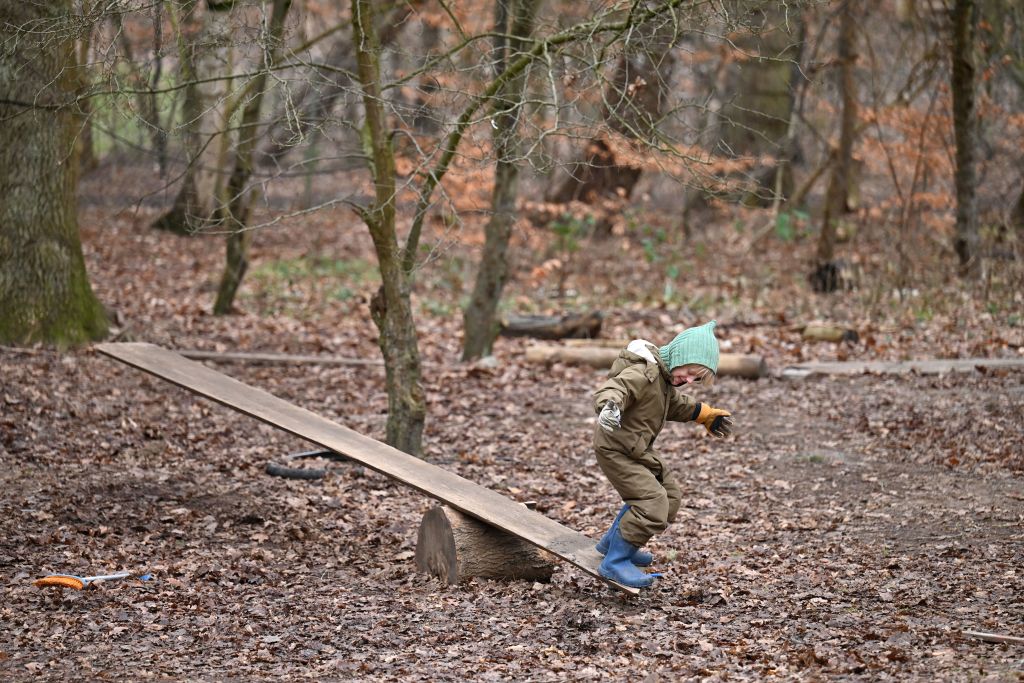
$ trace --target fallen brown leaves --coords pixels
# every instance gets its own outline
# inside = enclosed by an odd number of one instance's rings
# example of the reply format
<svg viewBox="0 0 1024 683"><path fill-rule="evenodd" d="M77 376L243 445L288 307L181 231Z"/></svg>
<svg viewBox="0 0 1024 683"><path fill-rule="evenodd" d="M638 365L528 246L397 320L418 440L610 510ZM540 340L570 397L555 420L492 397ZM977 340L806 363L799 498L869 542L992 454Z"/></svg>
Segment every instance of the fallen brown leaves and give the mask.
<svg viewBox="0 0 1024 683"><path fill-rule="evenodd" d="M95 355L2 349L0 353L0 512L6 524L0 539L0 670L6 679L221 678L428 680L701 679L1010 680L1022 670L1019 648L962 638L961 630L1024 633L1024 499L1021 495L1024 398L1020 373L969 374L945 377L848 377L799 382L723 380L705 397L734 411L738 434L726 442L714 441L689 425L672 425L657 442L685 491L679 519L651 548L665 577L637 600L624 599L564 564L549 585L479 581L451 588L415 572L411 554L420 517L432 502L368 470L332 463L319 483L266 477L265 462L308 444ZM792 244L766 249L754 264L744 260L745 243L722 230L721 252L713 263L693 248L682 304L670 307L649 297L662 283L662 261L644 261L635 237L587 246L587 267L571 275L581 309L605 302L607 336L665 339L686 322L718 317L726 351L763 353L775 367L792 360L1018 354L1021 331L979 305L957 297L926 318L913 313L928 291L872 314L869 297L811 298L793 272ZM468 256L453 242L418 275L417 303L429 407L426 448L429 459L597 537L619 503L591 459L589 395L602 374L581 368L525 366L518 361L527 340L499 340L496 363L460 365L458 311L440 306L465 294ZM218 238L179 239L148 231L147 218L92 208L82 218L90 274L101 299L118 313L121 335L175 347L380 357L365 304L375 285L342 270L332 275L352 291L345 299L301 279L281 291L244 289L241 307L301 291L302 306L217 318L207 314L220 261ZM221 366L221 370L371 436L382 438L387 404L380 367L246 365ZM339 244L337 214L315 214L302 228L257 231L253 265L317 256L343 261L366 258L370 248L356 223ZM46 573L104 573L152 570L155 581L114 583L75 593L39 590L30 581ZM855 324L859 343L806 345L796 324L816 318ZM533 284L513 283L508 299L540 309L566 306L537 296ZM523 254L522 272L546 256ZM517 239L542 245L543 234L527 232Z"/></svg>

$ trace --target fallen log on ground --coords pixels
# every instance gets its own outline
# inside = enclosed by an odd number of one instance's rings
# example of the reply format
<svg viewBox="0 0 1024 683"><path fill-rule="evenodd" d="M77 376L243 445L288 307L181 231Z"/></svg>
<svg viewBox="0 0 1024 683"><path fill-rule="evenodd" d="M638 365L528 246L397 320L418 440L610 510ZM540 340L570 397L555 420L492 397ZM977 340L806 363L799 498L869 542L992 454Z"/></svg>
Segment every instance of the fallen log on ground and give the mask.
<svg viewBox="0 0 1024 683"><path fill-rule="evenodd" d="M804 340L811 341L818 341L838 343L843 342L857 343L859 340L859 335L856 330L844 326L827 323L809 323L803 329L801 333Z"/></svg>
<svg viewBox="0 0 1024 683"><path fill-rule="evenodd" d="M563 341L565 345L573 347L591 347L614 348L621 349L626 347L631 340L625 339L567 339Z"/></svg>
<svg viewBox="0 0 1024 683"><path fill-rule="evenodd" d="M854 329L844 325L825 322L810 322L812 323L785 325L791 332L799 332L805 341L846 342L855 343L859 341L859 333ZM589 340L567 339L564 343L571 346L594 346L624 348L631 340L623 339L593 339ZM780 323L768 321L753 326L759 326L780 325ZM724 323L721 327L728 327Z"/></svg>
<svg viewBox="0 0 1024 683"><path fill-rule="evenodd" d="M314 364L335 365L384 366L383 360L375 359L364 359L311 355L280 354L276 353L246 352L221 352L197 350L175 350L178 354L191 360L205 360L219 362L263 363L274 364Z"/></svg>
<svg viewBox="0 0 1024 683"><path fill-rule="evenodd" d="M555 567L549 554L517 537L465 515L447 506L436 506L426 512L419 527L415 556L416 567L421 571L437 576L449 584L456 584L474 577L502 579L513 579L549 582Z"/></svg>
<svg viewBox="0 0 1024 683"><path fill-rule="evenodd" d="M996 359L979 358L975 359L936 359L905 361L860 361L838 362L809 362L791 365L782 369L781 377L785 379L797 380L826 375L898 374L915 373L925 375L935 375L953 372L970 372L977 371L988 372L998 370L1024 370L1024 359Z"/></svg>
<svg viewBox="0 0 1024 683"><path fill-rule="evenodd" d="M324 478L328 472L322 468L316 468L294 467L289 464L283 464L274 462L268 462L265 468L267 474L284 478L304 480L315 480ZM324 459L337 462L349 462L349 458L337 452L322 450L305 451L288 455L284 459L286 463L291 463L307 459Z"/></svg>
<svg viewBox="0 0 1024 683"><path fill-rule="evenodd" d="M570 314L559 316L543 316L539 315L519 316L509 316L501 321L500 335L508 337L529 337L552 340L569 338L578 339L591 339L600 335L603 318L603 314L599 311L582 314Z"/></svg>
<svg viewBox="0 0 1024 683"><path fill-rule="evenodd" d="M1024 645L1024 637L1019 637L1007 635L973 631L969 630L961 631L964 636L975 638L985 642L1001 644L1013 644Z"/></svg>
<svg viewBox="0 0 1024 683"><path fill-rule="evenodd" d="M575 346L537 345L526 349L526 360L529 362L551 364L556 362L574 365L585 365L597 368L609 368L623 347L597 346ZM767 364L762 356L724 353L720 355L718 375L755 379L766 376L768 372Z"/></svg>

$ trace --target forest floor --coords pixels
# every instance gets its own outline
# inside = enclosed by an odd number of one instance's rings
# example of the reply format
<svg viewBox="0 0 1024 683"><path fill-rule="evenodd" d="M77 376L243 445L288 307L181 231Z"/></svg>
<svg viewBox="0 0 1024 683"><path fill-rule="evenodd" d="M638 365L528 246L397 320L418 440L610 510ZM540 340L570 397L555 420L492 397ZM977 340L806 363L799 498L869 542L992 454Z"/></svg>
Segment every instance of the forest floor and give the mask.
<svg viewBox="0 0 1024 683"><path fill-rule="evenodd" d="M434 502L369 470L331 463L327 478L313 482L268 477L264 464L309 444L84 349L66 354L38 349L0 349L0 588L0 676L7 680L219 679L524 680L1024 680L1024 645L986 643L962 634L966 630L1024 635L1024 373L1003 371L942 376L854 376L803 381L723 379L703 396L735 414L737 434L714 441L691 424L670 425L658 442L685 493L679 520L650 546L664 577L638 597L628 598L563 563L548 584L478 580L451 587L416 571L412 555L420 519ZM81 219L88 268L97 294L114 314L117 337L173 347L379 357L366 302L374 287L369 241L347 211L325 212L301 227L258 230L237 316L209 315L223 248L219 237L178 238L150 231L153 208L124 211L86 203ZM787 258L812 246L769 242L752 257L740 239L723 246L720 265L685 272L685 306L663 296L664 265L655 258L622 264L627 238L575 252L576 307L604 305L607 336L666 340L682 325L717 317L725 350L763 353L774 371L793 360L1022 356L1020 308L951 294L959 285L891 297L817 297L788 272ZM472 271L472 250L451 239L423 270L417 302L429 413L424 445L428 460L518 500L536 500L541 513L597 538L619 504L592 460L590 394L604 374L588 368L531 366L522 361L526 340L499 340L493 365L459 363L460 321L456 304ZM223 364L217 369L375 438L383 436L386 406L382 368L360 366ZM567 305L537 299L549 254L523 239L518 278L507 297L513 306L538 311ZM48 573L102 574L123 570L153 573L151 582L125 581L82 592L35 589L31 580ZM859 344L803 344L791 324L812 315L844 320L860 328Z"/></svg>

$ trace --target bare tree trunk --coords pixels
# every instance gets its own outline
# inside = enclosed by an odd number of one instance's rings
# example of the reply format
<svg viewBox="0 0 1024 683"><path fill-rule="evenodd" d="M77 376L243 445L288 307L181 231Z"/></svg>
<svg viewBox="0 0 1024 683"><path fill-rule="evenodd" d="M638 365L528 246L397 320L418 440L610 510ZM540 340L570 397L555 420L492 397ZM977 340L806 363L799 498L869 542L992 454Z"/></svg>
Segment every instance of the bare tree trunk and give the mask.
<svg viewBox="0 0 1024 683"><path fill-rule="evenodd" d="M980 274L979 241L976 212L976 161L977 128L975 94L975 66L974 62L975 28L977 8L973 0L955 0L952 12L953 39L952 44L952 72L951 85L953 101L953 118L956 149L956 162L955 181L957 202L954 247L959 259L960 274L964 277L976 277Z"/></svg>
<svg viewBox="0 0 1024 683"><path fill-rule="evenodd" d="M284 100L274 118L264 142L257 152L257 161L262 167L274 164L309 135L310 129L322 125L338 98L350 90L353 84L348 75L357 69L355 50L347 40L338 39L323 60L328 67L314 70L296 96ZM397 2L378 24L377 35L382 46L390 45L397 37L417 4L422 4L422 0Z"/></svg>
<svg viewBox="0 0 1024 683"><path fill-rule="evenodd" d="M394 94L406 101L402 104L405 111L403 118L410 120L414 129L422 134L438 134L444 126L443 118L431 102L431 96L439 90L439 85L432 75L424 73L417 80L417 87L409 98L402 96L406 91L400 89ZM421 70L434 58L442 36L441 27L434 24L428 24L422 27L419 40L422 46L420 52L421 56L411 65L414 70Z"/></svg>
<svg viewBox="0 0 1024 683"><path fill-rule="evenodd" d="M896 15L898 20L903 23L907 23L913 18L915 11L915 0L896 0Z"/></svg>
<svg viewBox="0 0 1024 683"><path fill-rule="evenodd" d="M731 51L719 45L720 56L710 78L703 86L707 88L708 94L706 103L702 108L698 127L700 144L706 148L710 148L717 144L718 134L723 124L721 112L725 104L724 99L727 95L727 86L731 63L735 58ZM684 235L688 240L692 233L691 224L691 214L706 208L708 204L708 193L697 183L688 183L682 193L682 223Z"/></svg>
<svg viewBox="0 0 1024 683"><path fill-rule="evenodd" d="M635 28L626 42L604 94L605 102L604 116L610 129L626 138L649 142L656 136L658 122L661 118L665 89L670 81L676 60L672 50L678 38L679 24L674 16L662 16ZM564 179L553 186L548 195L548 201L563 203L573 200L590 201L600 196L619 196L627 199L641 176L641 169L618 161L608 143L599 136L591 139L581 159L571 164Z"/></svg>
<svg viewBox="0 0 1024 683"><path fill-rule="evenodd" d="M248 250L251 234L246 228L251 207L251 193L247 187L253 168L253 154L258 137L261 108L267 76L265 69L257 75L252 83L252 97L247 103L243 112L235 155L234 168L228 182L226 200L218 210L217 222L232 231L228 234L226 248L226 263L213 310L216 315L228 314L233 306L234 299L248 266ZM274 0L266 41L264 65L274 64L284 28L284 21L290 5L290 0Z"/></svg>
<svg viewBox="0 0 1024 683"><path fill-rule="evenodd" d="M405 268L396 233L395 206L396 179L394 156L382 97L380 71L380 43L375 26L372 0L351 0L353 23L353 42L357 59L358 76L361 84L371 156L370 167L375 187L375 200L371 207L359 211L370 232L377 256L382 282L372 301L371 313L380 333L379 342L384 359L389 409L386 431L387 443L409 454L420 456L422 452L422 437L426 411L417 338L411 303L411 268Z"/></svg>
<svg viewBox="0 0 1024 683"><path fill-rule="evenodd" d="M146 118L151 128L152 140L158 163L160 177L165 177L167 164L167 132L162 125L159 108L159 94L156 92L159 88L163 64L162 46L163 30L163 1L159 0L153 4L154 53L154 64L149 87L151 93L147 99L148 105Z"/></svg>
<svg viewBox="0 0 1024 683"><path fill-rule="evenodd" d="M155 220L152 227L183 235L192 235L199 231L208 220L212 209L212 193L207 192L205 201L199 187L199 177L198 168L203 149L203 143L200 131L203 114L202 96L198 85L195 60L196 44L186 36L187 28L197 5L197 0L179 0L181 5L180 16L172 3L169 9L176 35L179 60L179 82L184 83L182 112L186 163L178 193L170 210Z"/></svg>
<svg viewBox="0 0 1024 683"><path fill-rule="evenodd" d="M485 227L485 241L472 294L463 314L464 332L462 360L473 360L490 354L500 329L496 314L501 295L508 278L508 248L516 213L515 207L518 183L518 169L514 163L499 160L495 167L495 182L492 197L492 215Z"/></svg>
<svg viewBox="0 0 1024 683"><path fill-rule="evenodd" d="M623 53L618 62L615 73L606 93L606 119L612 129L626 137L649 142L654 141L659 120L663 113L664 95L670 81L676 60L672 50L678 38L679 27L673 17L666 17L638 28L635 37L627 42Z"/></svg>
<svg viewBox="0 0 1024 683"><path fill-rule="evenodd" d="M141 63L136 57L130 33L124 25L125 15L120 13L116 14L116 21L119 22L118 31L120 43L124 52L125 60L131 71L131 77L134 83L139 115L139 120L146 126L142 134L150 136L152 148L157 157L160 175L164 176L166 165L166 131L162 128L158 104L158 95L154 92L162 71L162 10L163 0L158 0L151 5L153 12L152 22L154 33L154 70L147 82L141 67ZM144 140L140 140L140 144L144 144Z"/></svg>
<svg viewBox="0 0 1024 683"><path fill-rule="evenodd" d="M781 157L787 153L786 142L794 102L793 63L800 60L803 17L795 13L791 20L786 10L775 3L764 3L740 0L733 3L734 12L751 26L735 41L737 47L754 57L733 62L732 83L726 88L733 96L721 109L719 144L725 154L744 157L774 156ZM786 162L780 161L770 166L764 166L751 172L754 189L744 199L744 203L770 205L774 198L777 166ZM781 184L782 194L787 197L792 191L792 171L786 164Z"/></svg>
<svg viewBox="0 0 1024 683"><path fill-rule="evenodd" d="M0 45L17 45L17 50L0 49L0 177L0 343L29 343L40 341L65 346L102 338L108 332L104 311L92 292L86 273L77 223L76 199L77 161L73 124L76 110L68 103L76 92L74 43L70 0L49 0L45 2L9 2L0 4ZM50 27L49 31L39 31L40 26Z"/></svg>
<svg viewBox="0 0 1024 683"><path fill-rule="evenodd" d="M95 150L92 121L93 112L89 99L84 99L78 107L78 121L76 125L77 153L79 160L79 171L86 175L97 168L99 162Z"/></svg>
<svg viewBox="0 0 1024 683"><path fill-rule="evenodd" d="M286 94L270 125L264 142L257 151L256 160L262 166L270 166L308 137L310 129L320 125L338 97L352 85L348 76L356 67L352 48L346 39L338 39L324 57L324 62L330 69L316 69L294 96Z"/></svg>
<svg viewBox="0 0 1024 683"><path fill-rule="evenodd" d="M827 292L835 291L838 284L835 277L825 277L826 273L836 273L835 254L836 228L841 216L848 211L848 200L853 173L853 146L856 133L858 104L856 84L854 78L854 66L857 60L856 45L856 0L845 0L839 11L839 32L837 44L838 77L841 100L841 114L839 143L834 155L829 184L827 189L820 233L817 248L815 269L810 278L816 291Z"/></svg>
<svg viewBox="0 0 1024 683"><path fill-rule="evenodd" d="M471 360L489 354L500 329L495 315L508 274L508 247L515 218L519 170L515 157L519 150L517 129L525 79L525 72L506 82L497 97L496 108L500 113L493 119L495 127L493 137L497 159L492 200L492 215L485 228L485 241L473 293L463 315L464 327L463 360ZM496 50L499 55L497 73L504 71L511 56L523 52L523 39L531 34L540 0L496 0L496 31L498 35Z"/></svg>
<svg viewBox="0 0 1024 683"><path fill-rule="evenodd" d="M86 173L95 169L98 163L95 154L92 130L92 110L91 101L84 97L78 105L76 127L77 154L79 161L79 172ZM90 75L88 63L94 29L90 22L95 3L83 3L82 9L83 21L86 25L84 32L78 39L77 52L77 95L82 96L90 85Z"/></svg>
<svg viewBox="0 0 1024 683"><path fill-rule="evenodd" d="M1023 187L1011 211L1010 220L1010 229L1019 236L1024 236L1024 189Z"/></svg>

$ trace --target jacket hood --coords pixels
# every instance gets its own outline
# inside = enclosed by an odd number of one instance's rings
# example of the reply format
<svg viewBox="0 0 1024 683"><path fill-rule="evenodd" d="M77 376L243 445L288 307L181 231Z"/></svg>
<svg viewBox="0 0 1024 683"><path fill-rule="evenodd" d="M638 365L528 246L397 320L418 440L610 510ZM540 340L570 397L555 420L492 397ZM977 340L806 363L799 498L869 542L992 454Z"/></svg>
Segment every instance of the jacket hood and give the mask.
<svg viewBox="0 0 1024 683"><path fill-rule="evenodd" d="M643 363L646 367L644 373L651 382L655 381L659 373L667 380L670 380L670 374L661 357L657 346L647 340L635 339L628 344L619 354L613 363L608 376L613 377L622 371L626 366Z"/></svg>

